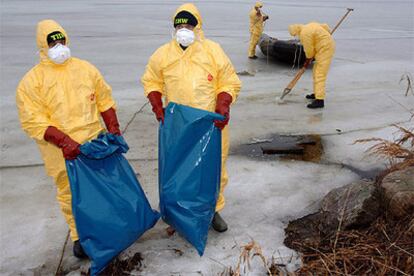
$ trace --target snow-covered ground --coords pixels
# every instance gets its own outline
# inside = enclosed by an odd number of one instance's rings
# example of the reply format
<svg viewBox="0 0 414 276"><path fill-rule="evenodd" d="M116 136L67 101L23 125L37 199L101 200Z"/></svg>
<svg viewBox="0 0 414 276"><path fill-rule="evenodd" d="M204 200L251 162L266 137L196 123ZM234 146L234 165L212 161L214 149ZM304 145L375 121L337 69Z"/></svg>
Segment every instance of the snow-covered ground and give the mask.
<svg viewBox="0 0 414 276"><path fill-rule="evenodd" d="M361 170L369 170L383 165L378 161L364 157L365 145L352 145L354 140L374 136L392 139L395 129L389 126L394 123L414 126L406 109L414 109L414 96L404 97L406 82L398 83L404 73L414 74L414 4L413 0L327 1L264 1L264 11L271 17L264 29L267 34L282 39L288 39L287 25L294 23L304 23L315 20L334 25L350 6L355 9L335 34L337 45L335 57L328 78L326 108L318 111L305 109L304 94L312 91L311 71L306 73L283 105L276 105L276 99L296 72L289 66L276 64L263 57L253 61L247 59L248 38L248 13L254 1L228 0L224 1L195 1L203 16L205 36L220 43L231 59L237 71L256 72L255 76L241 76L243 86L238 102L232 107L231 134L232 147L246 143L253 138L263 138L276 133L291 134L321 133L326 154L320 164L286 160L260 161L237 155L230 155L228 163L230 181L226 191L227 205L222 214L229 225L229 231L221 234L211 231L204 257L199 257L194 249L178 235L168 237L164 230L166 225L160 222L133 245L128 252L142 252L145 266L142 275L215 275L228 266L237 264L240 246L253 239L259 243L267 257L290 257L295 253L283 245L284 228L289 220L311 212L316 208L318 200L331 189L348 183L361 177L342 165L350 165ZM146 102L139 79L152 52L171 38L171 15L183 1L59 1L45 0L19 1L3 0L1 4L0 69L1 154L0 159L1 192L0 197L0 275L42 275L55 274L67 233L67 228L56 202L54 184L45 174L40 156L34 142L27 138L20 128L14 99L16 86L25 73L38 61L35 36L36 25L39 20L51 18L61 23L70 36L73 55L90 61L99 68L113 88L113 94L118 104L120 121L123 127ZM141 183L154 207L158 205L157 172L157 124L147 104L129 126L125 136L131 148L127 156L140 176ZM64 249L63 270L79 274L79 267L88 265L71 256L71 243ZM257 259L253 266L254 274L263 274L264 270Z"/></svg>

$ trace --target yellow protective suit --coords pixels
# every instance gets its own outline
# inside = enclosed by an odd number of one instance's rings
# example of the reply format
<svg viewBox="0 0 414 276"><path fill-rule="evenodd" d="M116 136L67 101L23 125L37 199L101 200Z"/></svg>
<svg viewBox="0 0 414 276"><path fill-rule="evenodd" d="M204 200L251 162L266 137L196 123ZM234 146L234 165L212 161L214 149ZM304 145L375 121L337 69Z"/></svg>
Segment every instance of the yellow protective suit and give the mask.
<svg viewBox="0 0 414 276"><path fill-rule="evenodd" d="M57 196L61 209L70 228L72 241L79 240L77 233L71 207L71 194L62 151L56 145L44 141L44 134L48 126L54 126L68 135L80 144L94 138L104 129L100 121L100 113L116 106L111 95L111 87L107 84L98 70L91 64L83 60L71 57L62 64L56 64L49 60L47 56L48 47L47 40L47 35L55 31L61 31L66 36L66 46L70 41L65 31L59 24L52 20L39 21L37 29L37 44L40 51L40 62L25 75L17 87L16 100L22 127L27 134L36 141L40 149L47 173L54 178L57 188Z"/></svg>
<svg viewBox="0 0 414 276"><path fill-rule="evenodd" d="M184 51L176 41L175 39L157 49L150 58L144 74L141 79L145 92L146 97L152 91L160 91L168 104L169 101L213 112L215 111L216 101L217 95L221 92L228 92L235 102L241 87L241 83L229 59L219 45L211 40L205 39L201 29L202 25L202 19L198 10L193 4L184 4L178 8L174 16L179 12L184 10L189 12L197 18L198 24L194 30L195 34L198 39ZM225 202L223 191L228 181L228 177L226 169L226 163L229 147L228 127L225 127L222 132L222 169L220 193L215 210L220 211L224 206Z"/></svg>
<svg viewBox="0 0 414 276"><path fill-rule="evenodd" d="M262 4L258 1L256 4L249 13L250 25L249 32L250 30L250 41L249 45L248 56L251 57L255 56L255 52L257 44L258 44L259 40L264 28L263 24L264 22L263 18L264 16L262 14L258 15L256 10L255 7L261 8Z"/></svg>
<svg viewBox="0 0 414 276"><path fill-rule="evenodd" d="M313 89L316 99L325 99L325 91L326 79L335 50L335 42L331 36L329 26L326 24L321 24L316 22L312 22L305 25L298 24L290 25L289 27L289 31L292 36L298 36L304 48L306 58L314 58L316 62L313 68Z"/></svg>

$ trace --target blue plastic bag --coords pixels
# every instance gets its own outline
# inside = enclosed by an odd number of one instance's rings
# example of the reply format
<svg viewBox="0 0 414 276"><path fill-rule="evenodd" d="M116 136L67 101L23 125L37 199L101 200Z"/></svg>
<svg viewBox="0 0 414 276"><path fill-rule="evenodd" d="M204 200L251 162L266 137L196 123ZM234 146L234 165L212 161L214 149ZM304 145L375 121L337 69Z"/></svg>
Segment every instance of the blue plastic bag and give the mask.
<svg viewBox="0 0 414 276"><path fill-rule="evenodd" d="M66 165L72 196L72 209L81 245L91 260L91 274L95 275L101 272L109 262L121 252L132 244L147 230L153 227L159 218L159 214L152 209L137 179L133 170L123 155L129 149L124 139L120 136L107 133L101 135L96 139L84 144L80 147L81 153L75 160L67 160Z"/></svg>
<svg viewBox="0 0 414 276"><path fill-rule="evenodd" d="M204 252L209 228L215 212L215 208L220 186L221 164L221 131L214 126L214 120L221 120L225 118L218 114L173 103L169 103L165 111L164 124L160 124L159 135L159 179L160 209L163 220L172 226L188 241L196 248L201 257Z"/></svg>

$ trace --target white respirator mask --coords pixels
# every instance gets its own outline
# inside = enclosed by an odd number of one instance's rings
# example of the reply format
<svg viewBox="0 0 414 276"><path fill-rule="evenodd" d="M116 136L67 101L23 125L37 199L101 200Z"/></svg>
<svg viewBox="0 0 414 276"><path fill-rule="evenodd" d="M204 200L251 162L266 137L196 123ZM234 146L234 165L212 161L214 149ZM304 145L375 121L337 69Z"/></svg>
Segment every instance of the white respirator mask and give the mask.
<svg viewBox="0 0 414 276"><path fill-rule="evenodd" d="M193 43L195 39L195 35L193 31L186 28L182 28L178 30L177 30L175 35L176 37L177 42L181 45L185 47L187 47Z"/></svg>
<svg viewBox="0 0 414 276"><path fill-rule="evenodd" d="M48 56L53 62L57 64L61 64L65 62L67 59L71 57L71 53L69 48L66 46L59 43L53 47L48 49Z"/></svg>

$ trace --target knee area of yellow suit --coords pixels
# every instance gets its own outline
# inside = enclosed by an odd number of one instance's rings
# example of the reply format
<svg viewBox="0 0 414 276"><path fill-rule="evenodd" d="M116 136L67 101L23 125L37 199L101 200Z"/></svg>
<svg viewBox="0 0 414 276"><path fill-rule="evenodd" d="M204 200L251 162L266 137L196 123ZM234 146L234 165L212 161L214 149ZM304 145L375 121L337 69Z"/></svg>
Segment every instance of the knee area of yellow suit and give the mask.
<svg viewBox="0 0 414 276"><path fill-rule="evenodd" d="M70 236L72 241L75 241L79 239L76 228L76 226L72 211L72 198L69 181L66 170L60 171L55 179L55 183L57 188L57 199L59 203L61 210L68 225L70 229Z"/></svg>
<svg viewBox="0 0 414 276"><path fill-rule="evenodd" d="M61 210L68 225L70 229L70 235L72 240L74 241L79 239L76 229L75 221L72 212L72 199L69 180L67 174L65 162L61 149L50 143L44 142L37 142L44 161L47 174L52 177L55 183L56 187L56 198L60 206Z"/></svg>
<svg viewBox="0 0 414 276"><path fill-rule="evenodd" d="M75 221L72 212L72 199L69 180L67 174L65 163L61 150L55 146L49 143L40 143L39 146L43 159L45 163L45 168L48 175L52 177L55 183L56 187L56 198L60 206L61 211L70 230L70 234L72 241L78 240L79 238L76 229Z"/></svg>
<svg viewBox="0 0 414 276"><path fill-rule="evenodd" d="M254 34L252 33L250 38L249 49L249 55L250 57L255 55L255 53L256 47L259 41L260 37L261 34Z"/></svg>
<svg viewBox="0 0 414 276"><path fill-rule="evenodd" d="M333 56L335 48L333 43L333 45L322 52L318 53L315 57L316 62L313 68L313 76L314 88L314 92L316 99L325 99L326 89L326 81L330 66Z"/></svg>

